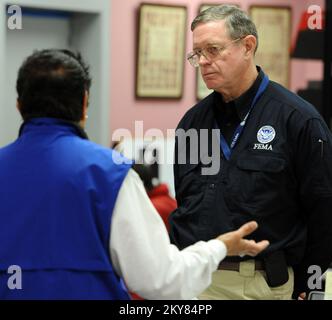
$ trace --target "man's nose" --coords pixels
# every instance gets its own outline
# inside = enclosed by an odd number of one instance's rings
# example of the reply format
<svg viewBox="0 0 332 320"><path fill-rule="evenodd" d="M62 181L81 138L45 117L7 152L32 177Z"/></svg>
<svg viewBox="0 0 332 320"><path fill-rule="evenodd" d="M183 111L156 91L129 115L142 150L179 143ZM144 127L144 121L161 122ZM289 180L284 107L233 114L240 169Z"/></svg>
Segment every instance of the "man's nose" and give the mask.
<svg viewBox="0 0 332 320"><path fill-rule="evenodd" d="M198 60L200 66L203 65L209 64L210 62L203 53L202 53L199 58L199 62Z"/></svg>

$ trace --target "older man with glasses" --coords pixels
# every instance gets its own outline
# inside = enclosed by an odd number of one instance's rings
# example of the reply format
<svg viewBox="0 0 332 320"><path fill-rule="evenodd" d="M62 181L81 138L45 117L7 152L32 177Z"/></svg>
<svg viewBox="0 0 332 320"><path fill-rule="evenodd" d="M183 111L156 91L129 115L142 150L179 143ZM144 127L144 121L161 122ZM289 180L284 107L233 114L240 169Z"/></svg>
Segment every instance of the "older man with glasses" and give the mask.
<svg viewBox="0 0 332 320"><path fill-rule="evenodd" d="M170 216L171 240L181 249L199 240L210 239L221 233L236 229L245 222L255 218L262 226L254 234L254 240L268 239L271 245L254 259L247 256L230 257L220 263L218 270L213 274L212 285L201 295L201 299L289 299L303 295L311 289L307 286L308 268L312 265L318 265L324 271L332 260L332 248L329 244L332 237L332 136L327 126L313 106L285 88L270 80L260 67L255 65L254 56L258 46L258 35L255 25L246 14L236 6L223 5L212 7L200 13L192 22L193 40L193 51L186 56L193 67L199 68L206 86L214 91L187 112L178 125L175 152L174 176L178 208ZM181 138L181 133L197 130L199 145ZM206 171L208 166L215 167L216 161L219 169L213 173ZM211 164L206 163L206 154L211 156ZM200 153L200 161L193 161L197 158L196 151ZM217 135L217 149L213 146Z"/></svg>

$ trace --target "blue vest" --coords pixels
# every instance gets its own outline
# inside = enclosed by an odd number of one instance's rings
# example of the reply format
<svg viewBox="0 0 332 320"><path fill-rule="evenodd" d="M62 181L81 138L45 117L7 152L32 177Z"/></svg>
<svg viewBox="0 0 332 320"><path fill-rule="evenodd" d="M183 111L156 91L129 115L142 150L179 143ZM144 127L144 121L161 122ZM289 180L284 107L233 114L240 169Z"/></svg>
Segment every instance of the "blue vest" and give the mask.
<svg viewBox="0 0 332 320"><path fill-rule="evenodd" d="M46 118L35 118L24 124L20 137L13 143L0 150L0 299L130 299L121 279L115 274L110 257L109 250L110 229L113 210L120 187L131 165L130 161L114 151L100 146L82 138L78 129L74 125L56 119ZM18 265L22 271L22 289L9 289L6 282L14 275L8 274L8 268L13 265Z"/></svg>

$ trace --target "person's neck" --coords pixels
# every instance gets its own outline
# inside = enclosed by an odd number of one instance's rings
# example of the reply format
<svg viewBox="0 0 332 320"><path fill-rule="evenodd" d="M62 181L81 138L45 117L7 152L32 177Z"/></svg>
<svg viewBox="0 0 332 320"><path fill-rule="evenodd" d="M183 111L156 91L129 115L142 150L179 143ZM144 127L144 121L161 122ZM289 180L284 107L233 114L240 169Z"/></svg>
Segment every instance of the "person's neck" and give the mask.
<svg viewBox="0 0 332 320"><path fill-rule="evenodd" d="M76 124L78 125L84 130L85 130L86 122L85 118L83 121L83 119L81 120Z"/></svg>
<svg viewBox="0 0 332 320"><path fill-rule="evenodd" d="M258 75L258 72L255 65L252 65L252 66L248 68L246 72L244 74L240 79L236 81L236 85L229 89L225 88L221 88L220 92L223 98L223 99L226 103L231 101L234 100L239 97L244 93L252 86L256 79Z"/></svg>

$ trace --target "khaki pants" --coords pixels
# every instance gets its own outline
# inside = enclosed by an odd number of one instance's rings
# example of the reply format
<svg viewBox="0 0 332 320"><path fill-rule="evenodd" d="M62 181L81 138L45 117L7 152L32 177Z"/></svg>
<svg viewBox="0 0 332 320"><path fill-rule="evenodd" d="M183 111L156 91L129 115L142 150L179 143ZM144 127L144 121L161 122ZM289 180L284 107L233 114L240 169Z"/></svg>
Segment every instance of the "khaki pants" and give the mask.
<svg viewBox="0 0 332 320"><path fill-rule="evenodd" d="M255 270L254 264L254 260L249 260L240 263L240 271L217 270L212 276L212 283L209 288L204 291L198 298L201 300L291 300L294 283L294 277L292 268L288 268L289 276L289 280L284 284L278 287L270 288L267 283L265 271Z"/></svg>

